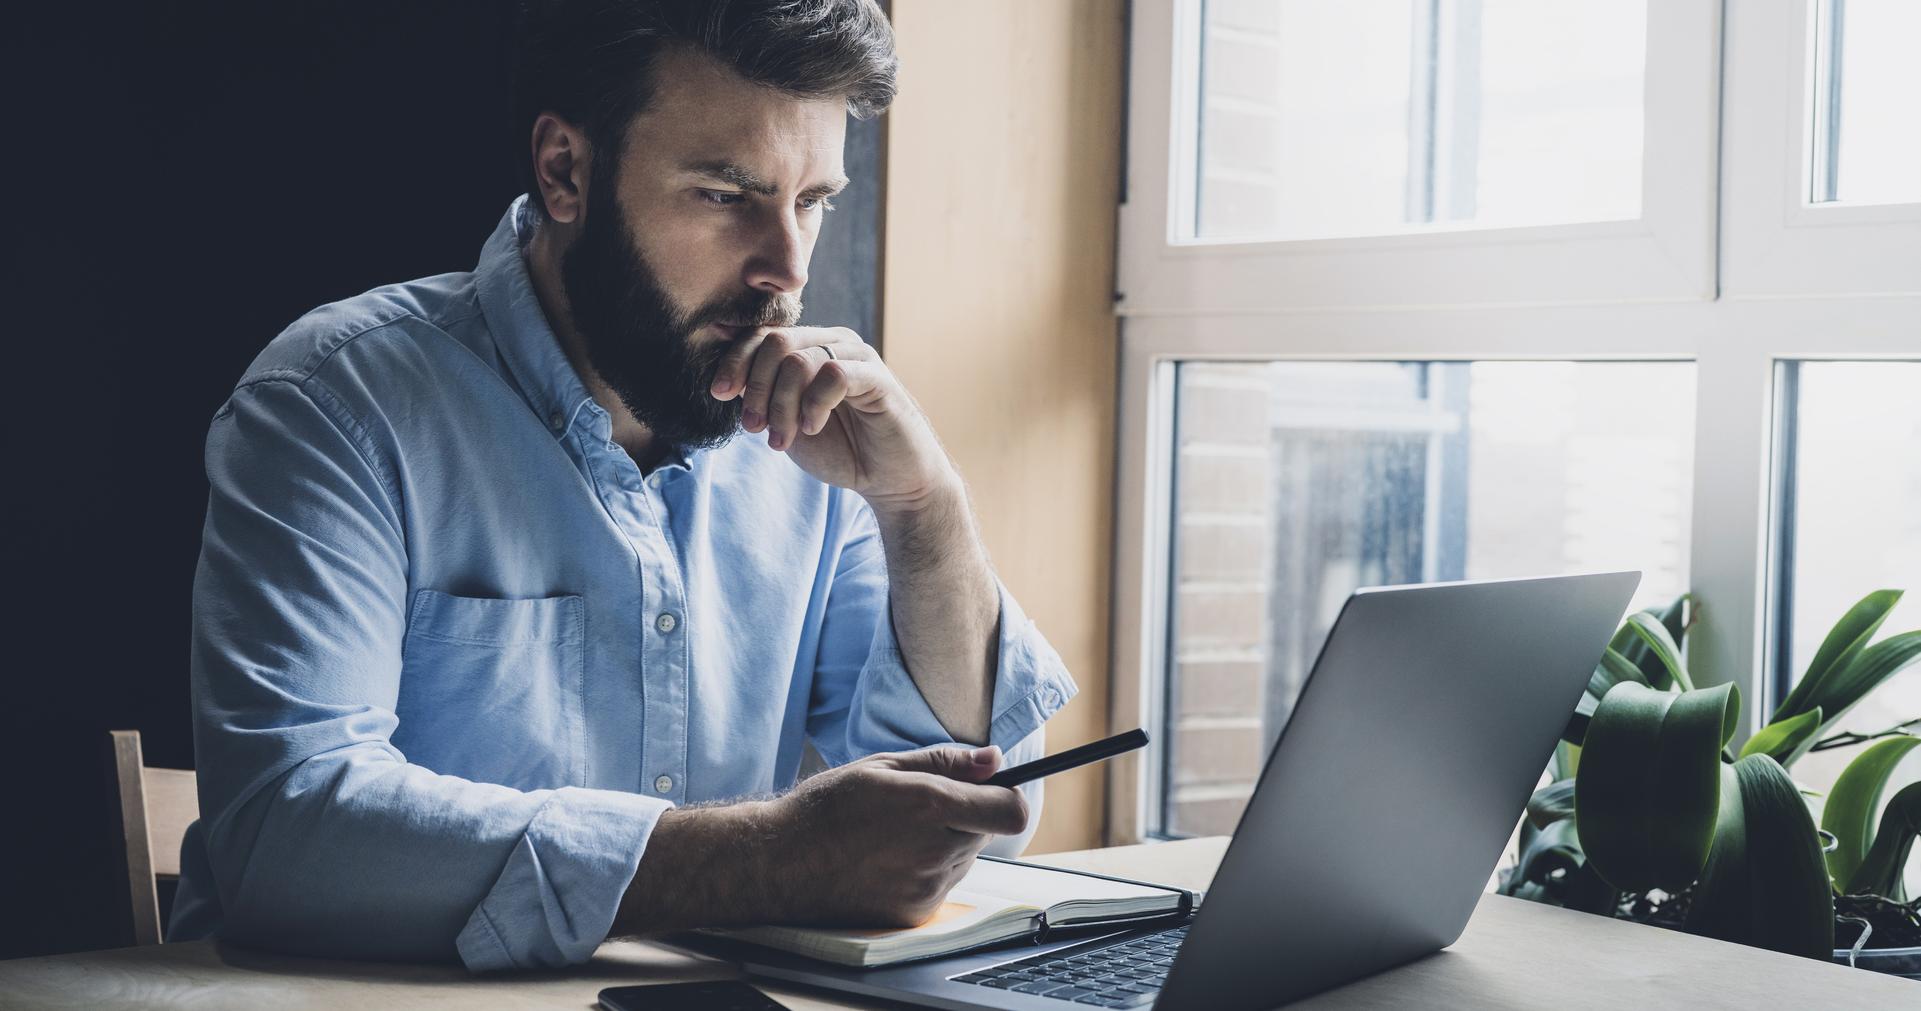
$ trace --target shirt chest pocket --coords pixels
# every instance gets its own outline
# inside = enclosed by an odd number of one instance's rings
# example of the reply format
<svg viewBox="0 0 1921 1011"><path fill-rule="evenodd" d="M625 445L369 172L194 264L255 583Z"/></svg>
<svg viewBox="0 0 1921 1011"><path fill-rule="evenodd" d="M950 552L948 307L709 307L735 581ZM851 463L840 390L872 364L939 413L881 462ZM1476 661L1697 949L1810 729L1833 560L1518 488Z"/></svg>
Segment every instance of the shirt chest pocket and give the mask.
<svg viewBox="0 0 1921 1011"><path fill-rule="evenodd" d="M579 594L527 599L465 597L421 589L415 595L404 644L394 743L414 763L447 774L526 790L583 784L585 779L583 730L584 606Z"/></svg>

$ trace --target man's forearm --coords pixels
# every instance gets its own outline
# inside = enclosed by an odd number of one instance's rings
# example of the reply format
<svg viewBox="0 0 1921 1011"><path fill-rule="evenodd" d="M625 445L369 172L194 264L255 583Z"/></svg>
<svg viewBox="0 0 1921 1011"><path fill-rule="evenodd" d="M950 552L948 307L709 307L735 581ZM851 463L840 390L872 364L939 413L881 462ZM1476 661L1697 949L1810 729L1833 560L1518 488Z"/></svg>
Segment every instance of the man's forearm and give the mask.
<svg viewBox="0 0 1921 1011"><path fill-rule="evenodd" d="M776 869L767 866L768 838L773 832L768 803L750 801L718 806L677 808L664 812L653 829L638 868L619 905L611 931L615 935L642 934L714 926L726 926L776 921L782 916L772 905L781 890L770 887Z"/></svg>
<svg viewBox="0 0 1921 1011"><path fill-rule="evenodd" d="M982 745L988 738L992 689L998 657L999 594L961 484L957 477L948 488L913 506L875 508L888 572L891 615L905 665L936 717L956 741Z"/></svg>

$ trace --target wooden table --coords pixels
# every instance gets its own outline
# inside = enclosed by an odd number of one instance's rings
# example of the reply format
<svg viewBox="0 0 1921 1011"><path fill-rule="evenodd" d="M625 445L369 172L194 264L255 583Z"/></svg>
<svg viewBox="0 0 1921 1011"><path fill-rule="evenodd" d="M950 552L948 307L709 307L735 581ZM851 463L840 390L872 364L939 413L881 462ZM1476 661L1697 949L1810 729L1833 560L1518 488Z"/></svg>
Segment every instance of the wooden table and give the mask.
<svg viewBox="0 0 1921 1011"><path fill-rule="evenodd" d="M1441 953L1300 1002L1297 1008L1630 1009L1904 1008L1921 1011L1921 983L1492 895L1483 898L1461 940ZM616 941L603 945L589 964L570 971L471 976L457 967L350 962L274 955L204 941L0 962L0 1007L47 1008L392 1008L592 1008L602 987L734 976L731 967L642 941ZM1202 839L1035 857L1037 861L1205 888L1224 853L1226 839ZM881 1006L829 997L779 985L762 988L797 1011Z"/></svg>

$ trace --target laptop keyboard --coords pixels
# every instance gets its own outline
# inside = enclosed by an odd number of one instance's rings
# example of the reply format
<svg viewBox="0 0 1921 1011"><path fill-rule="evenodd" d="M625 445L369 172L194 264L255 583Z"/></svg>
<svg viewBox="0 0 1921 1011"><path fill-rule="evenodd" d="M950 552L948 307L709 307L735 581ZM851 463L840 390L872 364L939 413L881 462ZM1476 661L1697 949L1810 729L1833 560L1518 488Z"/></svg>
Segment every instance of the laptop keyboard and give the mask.
<svg viewBox="0 0 1921 1011"><path fill-rule="evenodd" d="M1066 956L1040 955L954 977L954 981L1044 996L1096 1007L1137 1008L1150 1004L1157 995L1187 931L1186 925L1112 945Z"/></svg>

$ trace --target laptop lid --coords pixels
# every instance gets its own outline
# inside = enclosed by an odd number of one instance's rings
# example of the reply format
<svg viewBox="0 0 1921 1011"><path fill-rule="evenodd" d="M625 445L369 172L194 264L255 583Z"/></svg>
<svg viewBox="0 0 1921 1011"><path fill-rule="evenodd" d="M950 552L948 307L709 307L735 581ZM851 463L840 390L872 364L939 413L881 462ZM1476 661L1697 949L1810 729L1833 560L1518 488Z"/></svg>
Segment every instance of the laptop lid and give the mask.
<svg viewBox="0 0 1921 1011"><path fill-rule="evenodd" d="M1608 640L1626 610L1641 573L1619 573L1362 589L1349 597L1305 683L1158 1000L1157 1007L1266 1008L1397 965L1451 944L1462 932Z"/></svg>

